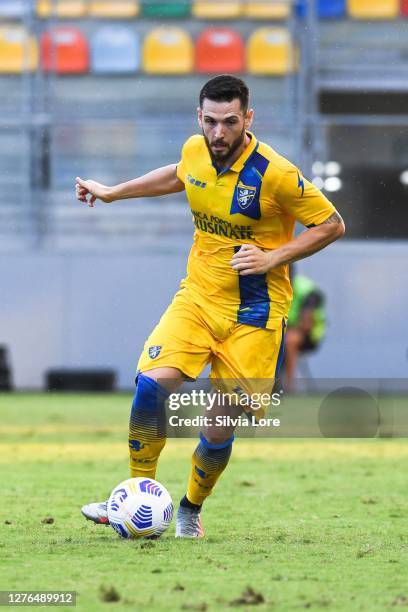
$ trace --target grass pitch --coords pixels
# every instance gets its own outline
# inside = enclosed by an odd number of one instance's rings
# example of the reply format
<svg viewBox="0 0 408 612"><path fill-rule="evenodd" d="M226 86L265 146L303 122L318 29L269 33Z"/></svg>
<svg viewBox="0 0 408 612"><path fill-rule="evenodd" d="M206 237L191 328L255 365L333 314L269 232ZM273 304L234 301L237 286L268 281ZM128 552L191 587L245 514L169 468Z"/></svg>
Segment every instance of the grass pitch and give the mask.
<svg viewBox="0 0 408 612"><path fill-rule="evenodd" d="M81 504L106 498L112 487L127 477L127 422L131 396L4 395L0 397L0 590L76 590L78 609L86 611L115 610L275 610L327 609L334 610L390 610L408 605L407 457L408 440L331 441L327 440L236 440L231 462L204 509L203 520L207 535L204 541L175 541L174 526L158 541L128 541L119 539L112 529L87 523L80 514ZM169 490L175 502L184 494L191 453L195 444L193 440L170 440L162 455L157 477Z"/></svg>

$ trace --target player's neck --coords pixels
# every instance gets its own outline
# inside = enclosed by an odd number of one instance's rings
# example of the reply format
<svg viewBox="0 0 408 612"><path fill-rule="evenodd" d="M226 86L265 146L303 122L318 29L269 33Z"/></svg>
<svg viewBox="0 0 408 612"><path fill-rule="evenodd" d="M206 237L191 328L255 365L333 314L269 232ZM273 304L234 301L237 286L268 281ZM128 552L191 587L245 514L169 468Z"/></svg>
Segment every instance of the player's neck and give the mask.
<svg viewBox="0 0 408 612"><path fill-rule="evenodd" d="M225 160L221 162L217 162L217 167L223 170L232 166L241 156L250 144L251 142L251 137L246 131L244 140L241 146L236 150L232 156Z"/></svg>

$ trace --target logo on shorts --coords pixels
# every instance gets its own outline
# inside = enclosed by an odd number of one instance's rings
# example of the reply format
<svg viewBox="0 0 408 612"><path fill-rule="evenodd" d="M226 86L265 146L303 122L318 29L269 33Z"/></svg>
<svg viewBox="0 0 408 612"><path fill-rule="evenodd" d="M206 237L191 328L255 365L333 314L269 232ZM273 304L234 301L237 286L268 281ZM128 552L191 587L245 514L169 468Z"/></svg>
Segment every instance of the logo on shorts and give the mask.
<svg viewBox="0 0 408 612"><path fill-rule="evenodd" d="M162 346L155 345L150 347L149 346L148 353L150 358L153 359L154 359L159 356L160 352L161 352Z"/></svg>
<svg viewBox="0 0 408 612"><path fill-rule="evenodd" d="M243 185L237 185L237 200L239 207L243 210L247 209L250 206L254 199L256 194L256 187L247 186Z"/></svg>

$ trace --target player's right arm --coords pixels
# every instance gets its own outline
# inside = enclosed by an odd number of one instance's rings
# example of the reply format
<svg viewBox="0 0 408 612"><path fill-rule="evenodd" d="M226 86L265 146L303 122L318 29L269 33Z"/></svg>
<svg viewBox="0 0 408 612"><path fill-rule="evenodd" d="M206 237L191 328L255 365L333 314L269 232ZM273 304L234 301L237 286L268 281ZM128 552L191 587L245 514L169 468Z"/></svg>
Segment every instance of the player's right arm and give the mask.
<svg viewBox="0 0 408 612"><path fill-rule="evenodd" d="M183 191L185 187L184 183L179 177L176 163L156 169L142 176L114 186L107 186L92 180L84 180L79 177L76 178L76 196L79 201L87 203L92 208L96 200L98 199L106 203L111 203L118 200L145 197L154 197Z"/></svg>

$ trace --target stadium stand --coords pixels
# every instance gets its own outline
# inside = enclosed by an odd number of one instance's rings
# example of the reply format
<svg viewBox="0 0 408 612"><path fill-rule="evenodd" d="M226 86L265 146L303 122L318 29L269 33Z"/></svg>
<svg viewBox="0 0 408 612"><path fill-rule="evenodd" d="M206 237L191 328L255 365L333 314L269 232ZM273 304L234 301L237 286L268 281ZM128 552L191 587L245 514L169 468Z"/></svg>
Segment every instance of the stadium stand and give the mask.
<svg viewBox="0 0 408 612"><path fill-rule="evenodd" d="M351 17L355 19L394 19L398 17L400 8L399 4L399 0L348 0L348 12Z"/></svg>
<svg viewBox="0 0 408 612"><path fill-rule="evenodd" d="M82 74L87 72L89 68L89 57L88 44L86 38L78 28L65 26L61 26L44 33L41 39L41 58L43 70L47 72L54 71L59 74Z"/></svg>
<svg viewBox="0 0 408 612"><path fill-rule="evenodd" d="M90 44L91 50L91 71L96 74L123 74L136 72L140 66L140 45L139 38L133 30L124 26L107 26L100 29L92 36Z"/></svg>
<svg viewBox="0 0 408 612"><path fill-rule="evenodd" d="M187 18L190 14L190 4L189 0L178 0L163 2L152 0L142 0L141 4L142 8L142 16L145 17L154 19L177 18Z"/></svg>
<svg viewBox="0 0 408 612"><path fill-rule="evenodd" d="M32 71L36 69L38 64L38 47L35 38L29 34L27 30L23 26L17 25L9 25L0 28L0 73L7 74L20 74L26 71Z"/></svg>
<svg viewBox="0 0 408 612"><path fill-rule="evenodd" d="M319 20L312 19L315 37L308 36L298 11L288 10L294 2L253 0L198 2L151 0L71 0L73 6L86 5L86 18L80 22L81 32L73 34L62 8L69 0L56 0L59 14L45 16L47 2L43 1L43 18L35 10L21 17L21 10L28 2L0 0L0 15L9 20L7 37L3 23L0 34L0 128L0 228L24 227L34 235L43 231L33 215L23 213L32 205L49 223L44 231L51 244L74 244L81 227L90 243L98 245L103 231L116 241L116 228L111 219L99 220L96 235L91 221L85 226L80 211L70 208L73 175L84 173L108 183L133 175L134 168L141 173L177 157L183 140L197 127L191 112L205 75L224 71L242 73L256 95L256 110L261 139L272 142L285 155L307 168L327 154L315 150L305 153L306 162L299 157L300 130L292 129L298 113L321 92L353 89L357 93L379 86L396 90L406 87L406 67L407 45L404 38L408 0L401 0L399 19L354 18L346 10L364 3L350 0L316 0ZM55 47L54 62L57 75L72 74L70 78L50 78L39 70L34 79L24 68L22 44L16 42L16 31L11 27L21 24L27 33L30 28L40 40L44 70L49 73L53 65L51 48ZM298 46L306 55L303 76L311 71L319 77L309 88L303 89L302 80L293 75ZM102 131L106 140L106 123L113 127L108 139L112 153L112 143L127 143L125 152L114 151L114 162L108 159L99 138ZM31 39L26 65L31 71L39 64L36 40ZM125 229L130 222L133 231L139 231L137 222L126 207L120 221ZM44 33L55 25L65 26L53 45ZM14 126L20 112L23 118L23 138ZM56 209L47 206L48 198L59 199ZM166 10L168 17L161 29L155 30ZM78 151L85 142L89 148L82 156ZM213 10L218 17L203 19ZM198 20L188 9L201 12ZM372 0L370 10L380 1ZM169 115L172 129L167 132ZM22 229L19 240L26 240ZM321 146L316 136L316 150ZM38 0L29 5L36 8Z"/></svg>
<svg viewBox="0 0 408 612"><path fill-rule="evenodd" d="M193 72L194 60L194 46L189 32L178 28L167 28L161 27L155 29L149 33L145 39L143 47L143 58L142 63L144 72L152 74L185 74Z"/></svg>
<svg viewBox="0 0 408 612"><path fill-rule="evenodd" d="M139 1L131 0L90 0L88 11L91 17L111 19L131 19L138 16L140 9Z"/></svg>
<svg viewBox="0 0 408 612"><path fill-rule="evenodd" d="M37 13L42 18L47 18L53 16L60 18L80 18L85 16L87 7L85 0L39 0L37 3Z"/></svg>
<svg viewBox="0 0 408 612"><path fill-rule="evenodd" d="M197 41L196 46L196 71L200 73L243 72L245 67L245 50L243 41L239 34L233 30L225 28L212 28L202 32Z"/></svg>
<svg viewBox="0 0 408 612"><path fill-rule="evenodd" d="M237 1L235 2L227 0L219 0L217 1L194 1L192 8L192 13L194 17L201 19L229 19L240 18L243 13L243 4Z"/></svg>
<svg viewBox="0 0 408 612"><path fill-rule="evenodd" d="M268 75L281 76L293 72L295 65L294 57L295 55L289 32L285 29L280 27L265 27L257 30L251 35L247 44L247 67L249 73L259 75Z"/></svg>
<svg viewBox="0 0 408 612"><path fill-rule="evenodd" d="M286 19L290 16L291 8L291 1L275 2L269 2L265 1L263 2L249 1L244 3L243 10L243 16L252 19L273 19L275 20Z"/></svg>
<svg viewBox="0 0 408 612"><path fill-rule="evenodd" d="M13 19L19 19L23 17L26 13L27 5L24 0L3 0L0 4L0 18Z"/></svg>

